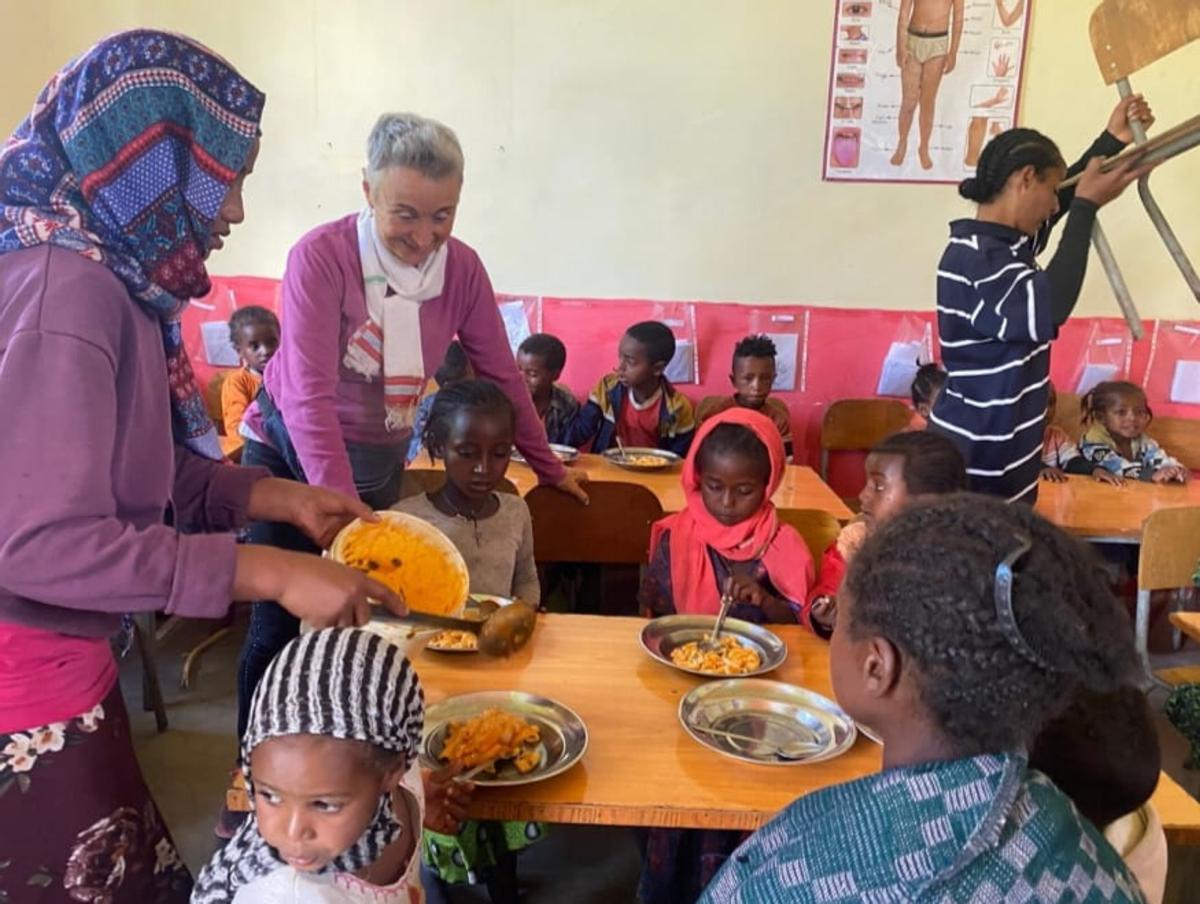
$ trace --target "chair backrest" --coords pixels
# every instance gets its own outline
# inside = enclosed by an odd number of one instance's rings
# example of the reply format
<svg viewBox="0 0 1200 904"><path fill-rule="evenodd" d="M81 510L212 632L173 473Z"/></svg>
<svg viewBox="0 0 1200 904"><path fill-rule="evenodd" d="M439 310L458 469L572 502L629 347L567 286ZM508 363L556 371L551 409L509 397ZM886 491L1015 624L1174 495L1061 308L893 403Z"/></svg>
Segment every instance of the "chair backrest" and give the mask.
<svg viewBox="0 0 1200 904"><path fill-rule="evenodd" d="M1053 424L1062 428L1073 441L1077 442L1083 431L1081 420L1081 398L1078 394L1061 392L1057 394L1057 405Z"/></svg>
<svg viewBox="0 0 1200 904"><path fill-rule="evenodd" d="M912 412L904 403L893 399L846 399L834 402L825 412L821 430L821 474L824 479L828 474L828 452L833 451L867 451L887 436L904 429L911 420Z"/></svg>
<svg viewBox="0 0 1200 904"><path fill-rule="evenodd" d="M205 401L208 413L216 427L218 434L222 436L226 433L225 429L222 402L222 386L229 373L229 370L219 370L211 378L205 390Z"/></svg>
<svg viewBox="0 0 1200 904"><path fill-rule="evenodd" d="M1190 42L1200 38L1200 4L1195 0L1103 0L1092 13L1089 28L1093 52L1105 83L1110 85L1149 65Z"/></svg>
<svg viewBox="0 0 1200 904"><path fill-rule="evenodd" d="M422 493L432 493L442 488L446 481L445 471L440 469L424 468L406 468L403 473L401 483L400 498L404 499ZM506 478L502 478L495 488L497 492L505 493L513 495L520 495L516 486Z"/></svg>
<svg viewBox="0 0 1200 904"><path fill-rule="evenodd" d="M1200 420L1196 419L1175 417L1155 417L1149 426L1148 433L1169 454L1193 471L1200 470Z"/></svg>
<svg viewBox="0 0 1200 904"><path fill-rule="evenodd" d="M577 562L623 564L644 564L647 560L651 524L663 517L663 509L654 493L642 486L623 482L593 481L586 484L590 502L586 507L573 498L551 487L539 486L530 491L525 498L530 510L533 524L535 560L539 562Z"/></svg>
<svg viewBox="0 0 1200 904"><path fill-rule="evenodd" d="M1200 556L1200 506L1159 509L1146 519L1143 526L1138 572L1138 590L1172 589L1191 586Z"/></svg>
<svg viewBox="0 0 1200 904"><path fill-rule="evenodd" d="M817 509L792 509L780 508L776 510L780 521L794 527L804 540L813 558L815 569L815 576L819 576L822 559L826 550L838 537L841 527L836 518L826 511Z"/></svg>

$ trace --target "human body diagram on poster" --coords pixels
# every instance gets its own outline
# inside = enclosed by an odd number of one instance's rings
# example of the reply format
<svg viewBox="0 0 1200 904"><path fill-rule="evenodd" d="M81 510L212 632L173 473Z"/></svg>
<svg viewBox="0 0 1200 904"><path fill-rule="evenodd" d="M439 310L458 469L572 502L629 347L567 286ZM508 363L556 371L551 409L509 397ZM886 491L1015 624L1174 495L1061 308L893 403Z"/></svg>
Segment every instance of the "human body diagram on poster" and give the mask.
<svg viewBox="0 0 1200 904"><path fill-rule="evenodd" d="M1014 124L1031 0L836 0L835 30L823 173L828 180L854 180L956 182L972 173L986 140Z"/></svg>

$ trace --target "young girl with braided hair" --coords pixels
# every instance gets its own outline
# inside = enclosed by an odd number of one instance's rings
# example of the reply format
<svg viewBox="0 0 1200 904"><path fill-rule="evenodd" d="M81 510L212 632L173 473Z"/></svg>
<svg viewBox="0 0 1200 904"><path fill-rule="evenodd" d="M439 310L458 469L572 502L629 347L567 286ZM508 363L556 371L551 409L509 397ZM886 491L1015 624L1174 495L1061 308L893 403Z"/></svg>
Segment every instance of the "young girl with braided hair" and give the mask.
<svg viewBox="0 0 1200 904"><path fill-rule="evenodd" d="M1025 508L966 493L913 503L873 531L855 558L844 586L830 652L834 691L849 716L874 728L883 740L883 772L809 794L793 803L736 851L702 897L701 902L869 900L940 901L994 900L1144 902L1139 884L1107 841L1050 779L1029 767L1027 751L1048 722L1082 689L1108 695L1129 684L1137 667L1128 621L1099 576L1086 547Z"/></svg>
<svg viewBox="0 0 1200 904"><path fill-rule="evenodd" d="M975 175L960 183L959 195L978 204L976 217L952 221L948 245L937 267L937 303L939 342L948 382L931 410L929 427L953 439L963 449L973 490L1031 504L1036 500L1047 399L1050 344L1076 305L1086 269L1089 242L1098 209L1118 195L1145 171L1129 161L1104 174L1099 159L1118 153L1131 138L1129 121L1151 125L1154 116L1139 95L1121 101L1112 113L1107 129L1069 170L1055 142L1033 129L1017 128L1001 133L984 148ZM1037 266L1036 255L1046 247L1053 224L1065 214L1067 220L1058 250L1044 270ZM1082 173L1078 186L1059 192L1058 185L1066 176Z"/></svg>

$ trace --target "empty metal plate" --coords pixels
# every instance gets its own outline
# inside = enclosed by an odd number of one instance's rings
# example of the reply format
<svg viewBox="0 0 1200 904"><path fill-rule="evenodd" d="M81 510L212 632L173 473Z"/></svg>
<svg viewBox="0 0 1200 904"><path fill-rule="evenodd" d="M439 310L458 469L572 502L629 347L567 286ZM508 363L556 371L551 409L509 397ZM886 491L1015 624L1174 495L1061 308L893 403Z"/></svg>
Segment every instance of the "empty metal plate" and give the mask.
<svg viewBox="0 0 1200 904"><path fill-rule="evenodd" d="M567 445L551 443L549 447L552 452L559 461L566 462L574 461L580 454L578 449ZM514 448L511 454L511 460L521 463L527 463L526 459L518 450Z"/></svg>
<svg viewBox="0 0 1200 904"><path fill-rule="evenodd" d="M678 665L671 660L671 651L684 644L705 639L710 635L716 616L686 615L661 616L646 623L641 633L641 643L646 652L658 661L678 670L711 678L725 678L733 676L695 670ZM788 651L783 641L767 628L737 619L727 618L722 628L721 636L733 636L742 646L759 653L760 663L758 668L738 675L737 677L749 677L764 674L776 668L787 659Z"/></svg>
<svg viewBox="0 0 1200 904"><path fill-rule="evenodd" d="M851 747L856 739L856 725L835 702L804 688L770 680L737 678L699 685L680 701L679 718L686 731L699 743L729 757L753 763L771 765L793 765L818 762L836 757ZM805 752L792 756L781 756L779 750L803 746ZM728 734L714 734L701 730L705 728Z"/></svg>
<svg viewBox="0 0 1200 904"><path fill-rule="evenodd" d="M558 702L538 695L515 691L475 692L449 698L427 708L425 716L425 730L420 757L423 764L432 769L439 769L447 764L439 758L450 723L466 721L490 709L501 709L514 714L537 726L540 736L536 749L540 755L539 763L532 771L522 774L509 762L502 762L494 775L480 773L471 780L480 787L497 787L521 785L537 782L564 772L581 759L588 747L588 732L582 720L575 712Z"/></svg>

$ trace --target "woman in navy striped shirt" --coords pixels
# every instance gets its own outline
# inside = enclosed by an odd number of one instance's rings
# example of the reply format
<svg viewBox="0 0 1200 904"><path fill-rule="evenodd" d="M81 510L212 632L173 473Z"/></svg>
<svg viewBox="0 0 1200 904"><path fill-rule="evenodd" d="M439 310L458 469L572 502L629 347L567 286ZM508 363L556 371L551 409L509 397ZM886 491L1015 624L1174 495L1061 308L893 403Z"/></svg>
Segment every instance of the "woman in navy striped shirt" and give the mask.
<svg viewBox="0 0 1200 904"><path fill-rule="evenodd" d="M1102 174L1099 159L1119 152L1131 138L1129 120L1152 124L1153 114L1140 95L1123 100L1112 113L1107 129L1069 170L1053 140L1031 129L1015 128L998 135L983 150L975 175L959 184L959 195L980 205L975 218L952 221L949 242L936 271L939 340L948 382L931 412L929 428L947 434L965 452L971 489L1031 504L1036 500L1048 389L1050 344L1076 304L1086 268L1089 240L1097 209L1116 197L1145 171L1128 163ZM1066 212L1067 220L1058 250L1044 271L1034 258L1046 245L1052 225ZM1075 190L1057 191L1057 185L1067 176L1083 171Z"/></svg>

